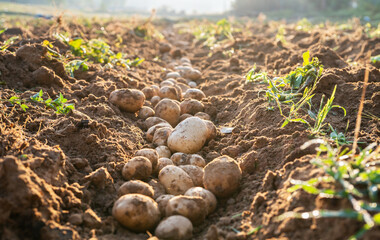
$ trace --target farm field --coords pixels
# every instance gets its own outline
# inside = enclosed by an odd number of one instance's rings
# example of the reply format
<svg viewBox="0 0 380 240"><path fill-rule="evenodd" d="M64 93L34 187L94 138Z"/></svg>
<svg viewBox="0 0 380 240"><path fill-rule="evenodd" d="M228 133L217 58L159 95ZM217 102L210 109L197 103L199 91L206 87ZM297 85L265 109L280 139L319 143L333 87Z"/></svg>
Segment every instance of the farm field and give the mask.
<svg viewBox="0 0 380 240"><path fill-rule="evenodd" d="M380 239L380 167L380 26L372 26L353 19L343 24L327 23L315 25L306 20L290 23L251 19L225 19L215 22L204 20L179 21L159 19L66 18L34 19L3 18L4 29L0 35L0 239L190 239ZM189 193L188 189L199 186L207 189L206 193ZM171 215L182 215L186 217L164 222ZM360 115L360 130L356 125ZM363 87L366 91L362 101Z"/></svg>

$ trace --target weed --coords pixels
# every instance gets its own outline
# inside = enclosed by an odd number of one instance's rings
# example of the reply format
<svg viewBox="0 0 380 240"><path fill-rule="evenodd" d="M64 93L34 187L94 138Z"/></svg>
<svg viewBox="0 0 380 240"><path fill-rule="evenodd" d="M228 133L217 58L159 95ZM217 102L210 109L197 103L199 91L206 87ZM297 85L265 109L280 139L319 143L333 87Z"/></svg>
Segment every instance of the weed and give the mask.
<svg viewBox="0 0 380 240"><path fill-rule="evenodd" d="M19 39L19 36L15 36L11 37L5 41L0 45L0 51L2 52L8 49L15 41ZM6 29L2 29L1 31L0 29L0 35L6 31Z"/></svg>
<svg viewBox="0 0 380 240"><path fill-rule="evenodd" d="M72 77L74 77L74 71L81 69L83 71L88 71L89 67L85 60L73 60L69 62L65 65L65 71Z"/></svg>
<svg viewBox="0 0 380 240"><path fill-rule="evenodd" d="M369 112L363 112L363 114L362 114L364 118L370 119L373 120L380 122L380 117L377 116Z"/></svg>
<svg viewBox="0 0 380 240"><path fill-rule="evenodd" d="M20 106L23 111L26 111L26 109L30 108L24 103L25 101L16 96L13 96L7 100L13 105L17 105Z"/></svg>
<svg viewBox="0 0 380 240"><path fill-rule="evenodd" d="M380 55L376 55L378 56L374 56L370 58L371 63L375 64L376 63L380 63Z"/></svg>

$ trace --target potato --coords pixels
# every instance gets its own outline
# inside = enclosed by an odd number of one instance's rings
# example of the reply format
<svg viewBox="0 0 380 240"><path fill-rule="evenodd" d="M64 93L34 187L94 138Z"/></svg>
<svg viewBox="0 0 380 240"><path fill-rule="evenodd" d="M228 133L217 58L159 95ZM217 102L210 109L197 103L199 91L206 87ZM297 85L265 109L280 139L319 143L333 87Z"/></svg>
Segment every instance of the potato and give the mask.
<svg viewBox="0 0 380 240"><path fill-rule="evenodd" d="M191 63L190 59L186 57L183 57L180 59L181 63Z"/></svg>
<svg viewBox="0 0 380 240"><path fill-rule="evenodd" d="M184 98L187 99L187 98L190 99L195 99L200 101L201 100L204 98L206 98L206 96L201 90L193 88L191 88L187 90L184 94Z"/></svg>
<svg viewBox="0 0 380 240"><path fill-rule="evenodd" d="M181 107L180 112L181 114L185 114L185 113L193 115L199 112L203 112L204 111L204 107L203 103L202 103L197 100L193 99L187 99L182 102L181 101L180 109Z"/></svg>
<svg viewBox="0 0 380 240"><path fill-rule="evenodd" d="M193 81L190 81L187 83L189 87L193 88L197 87L197 83Z"/></svg>
<svg viewBox="0 0 380 240"><path fill-rule="evenodd" d="M122 174L125 180L137 179L140 180L148 178L152 173L152 165L151 161L147 158L142 156L137 156L127 161L122 170Z"/></svg>
<svg viewBox="0 0 380 240"><path fill-rule="evenodd" d="M161 102L161 98L158 96L153 96L151 100L150 99L152 106L156 106L157 105L160 100Z"/></svg>
<svg viewBox="0 0 380 240"><path fill-rule="evenodd" d="M154 191L152 187L146 183L139 180L131 180L122 184L118 190L118 196L122 196L128 194L134 194L132 193L140 194L153 198L154 194Z"/></svg>
<svg viewBox="0 0 380 240"><path fill-rule="evenodd" d="M154 110L152 108L145 106L143 106L139 111L138 116L139 118L144 120L150 117L153 117L155 114Z"/></svg>
<svg viewBox="0 0 380 240"><path fill-rule="evenodd" d="M160 43L159 48L160 53L165 53L170 52L171 48L172 48L171 44L167 43Z"/></svg>
<svg viewBox="0 0 380 240"><path fill-rule="evenodd" d="M155 169L157 165L158 159L159 157L157 151L154 149L146 148L145 148L138 150L135 154L135 156L141 156L145 157L150 160L151 164L152 164L152 168Z"/></svg>
<svg viewBox="0 0 380 240"><path fill-rule="evenodd" d="M186 84L180 82L176 84L181 90L184 94L189 88L190 87Z"/></svg>
<svg viewBox="0 0 380 240"><path fill-rule="evenodd" d="M197 113L193 116L198 117L204 120L210 121L211 119L210 115L206 113L202 112L199 112Z"/></svg>
<svg viewBox="0 0 380 240"><path fill-rule="evenodd" d="M152 187L154 192L153 199L156 199L162 195L166 194L166 190L165 190L164 186L155 179L151 179L148 183L150 187L151 186Z"/></svg>
<svg viewBox="0 0 380 240"><path fill-rule="evenodd" d="M145 97L144 93L138 90L134 89L119 89L121 90L116 90L111 93L109 97L109 101L113 104L119 107L120 109L124 111L133 113L139 110L144 105Z"/></svg>
<svg viewBox="0 0 380 240"><path fill-rule="evenodd" d="M179 100L180 98L179 93L178 95L177 89L173 86L165 86L160 88L159 95L161 99L167 98L175 100Z"/></svg>
<svg viewBox="0 0 380 240"><path fill-rule="evenodd" d="M113 216L119 223L127 228L132 231L137 232L146 232L147 230L151 230L157 225L160 220L161 216L160 212L158 208L158 204L151 198L140 194L128 194L119 198L114 204L112 211Z"/></svg>
<svg viewBox="0 0 380 240"><path fill-rule="evenodd" d="M182 90L180 86L176 84L173 86L175 88L177 92L178 100L181 100L183 96Z"/></svg>
<svg viewBox="0 0 380 240"><path fill-rule="evenodd" d="M158 173L165 167L169 165L174 165L173 161L171 159L167 158L159 158L158 160L157 169L156 167L156 172Z"/></svg>
<svg viewBox="0 0 380 240"><path fill-rule="evenodd" d="M191 117L186 119L177 125L174 130L170 135L168 139L168 146L172 152L195 153L201 150L207 139L208 133L208 129L204 121L197 117Z"/></svg>
<svg viewBox="0 0 380 240"><path fill-rule="evenodd" d="M162 99L155 107L156 118L157 117L159 117L165 120L173 126L173 127L176 126L179 121L180 114L181 110L177 103L174 101L170 99Z"/></svg>
<svg viewBox="0 0 380 240"><path fill-rule="evenodd" d="M205 200L206 205L207 209L207 215L208 215L215 211L217 204L217 200L214 194L211 192L201 187L193 187L186 191L185 196L193 196L200 197Z"/></svg>
<svg viewBox="0 0 380 240"><path fill-rule="evenodd" d="M203 168L197 166L189 165L180 165L182 166L177 166L186 172L190 177L192 180L194 184L194 186L202 187L203 185L203 178L204 172Z"/></svg>
<svg viewBox="0 0 380 240"><path fill-rule="evenodd" d="M165 167L159 172L159 181L163 184L165 188L167 193L174 195L177 195L185 193L188 189L194 186L193 182L191 178L185 171L178 167L170 165L169 165Z"/></svg>
<svg viewBox="0 0 380 240"><path fill-rule="evenodd" d="M159 158L169 158L171 157L171 153L170 149L166 146L158 146L156 149L157 153L159 154Z"/></svg>
<svg viewBox="0 0 380 240"><path fill-rule="evenodd" d="M175 153L171 156L171 160L174 164L178 166L181 165L188 165L189 163L189 155L184 153L178 152L176 153Z"/></svg>
<svg viewBox="0 0 380 240"><path fill-rule="evenodd" d="M151 87L154 91L155 92L154 96L158 96L158 94L160 87L159 87L156 85L152 85Z"/></svg>
<svg viewBox="0 0 380 240"><path fill-rule="evenodd" d="M213 122L206 120L204 120L205 123L207 127L208 131L207 138L207 142L215 138L217 134L217 129Z"/></svg>
<svg viewBox="0 0 380 240"><path fill-rule="evenodd" d="M148 129L148 131L146 133L146 137L147 141L151 142L153 141L155 132L159 129L164 128L166 127L171 128L171 125L168 123L161 123L157 124Z"/></svg>
<svg viewBox="0 0 380 240"><path fill-rule="evenodd" d="M167 79L165 80L160 83L160 87L169 86L174 86L176 82L175 81L174 79Z"/></svg>
<svg viewBox="0 0 380 240"><path fill-rule="evenodd" d="M193 70L189 72L186 76L186 78L187 78L194 81L200 79L202 76L201 72L199 70L193 69L191 69Z"/></svg>
<svg viewBox="0 0 380 240"><path fill-rule="evenodd" d="M146 87L141 90L144 94L146 99L148 100L157 95L157 92L151 87Z"/></svg>
<svg viewBox="0 0 380 240"><path fill-rule="evenodd" d="M177 72L171 72L167 74L165 79L172 78L177 79L175 78L179 78L182 76Z"/></svg>
<svg viewBox="0 0 380 240"><path fill-rule="evenodd" d="M160 222L155 231L155 235L160 239L179 240L187 240L192 239L193 226L190 220L185 217L179 215L175 215L167 218Z"/></svg>
<svg viewBox="0 0 380 240"><path fill-rule="evenodd" d="M206 165L206 163L202 156L201 156L197 154L193 154L189 156L188 163L190 165L198 166L202 168L204 168Z"/></svg>
<svg viewBox="0 0 380 240"><path fill-rule="evenodd" d="M242 173L240 168L236 161L228 156L221 156L208 163L204 169L204 173L203 182L205 188L213 193L216 197L225 198L230 196L239 189Z"/></svg>
<svg viewBox="0 0 380 240"><path fill-rule="evenodd" d="M172 127L164 127L156 130L154 134L153 141L152 141L155 146L166 146L167 144L167 140L169 136L173 130Z"/></svg>
<svg viewBox="0 0 380 240"><path fill-rule="evenodd" d="M165 211L167 217L174 215L181 215L187 218L191 221L193 225L197 225L202 223L205 219L207 211L206 204L204 199L200 197L188 196L177 196L170 199L167 204Z"/></svg>
<svg viewBox="0 0 380 240"><path fill-rule="evenodd" d="M146 119L144 123L146 129L148 129L155 125L159 124L160 123L166 123L170 124L167 121L161 118L157 117L150 117Z"/></svg>
<svg viewBox="0 0 380 240"><path fill-rule="evenodd" d="M158 205L161 215L161 216L165 216L166 207L168 202L171 198L175 197L175 195L165 194L163 195L162 195L156 199L156 201Z"/></svg>
<svg viewBox="0 0 380 240"><path fill-rule="evenodd" d="M186 119L190 117L192 117L192 115L185 113L186 114L182 114L179 119L179 122L181 122Z"/></svg>

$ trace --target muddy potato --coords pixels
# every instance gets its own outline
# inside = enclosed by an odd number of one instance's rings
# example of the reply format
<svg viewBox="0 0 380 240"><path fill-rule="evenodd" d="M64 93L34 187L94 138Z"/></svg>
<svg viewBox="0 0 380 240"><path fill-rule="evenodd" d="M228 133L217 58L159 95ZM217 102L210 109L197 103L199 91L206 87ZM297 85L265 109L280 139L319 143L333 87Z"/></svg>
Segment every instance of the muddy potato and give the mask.
<svg viewBox="0 0 380 240"><path fill-rule="evenodd" d="M190 59L186 57L183 57L180 59L181 63L191 63Z"/></svg>
<svg viewBox="0 0 380 240"><path fill-rule="evenodd" d="M145 148L138 150L135 154L135 156L141 156L145 157L150 160L150 161L152 164L152 168L155 169L157 165L158 159L159 157L157 151L154 149L146 148Z"/></svg>
<svg viewBox="0 0 380 240"><path fill-rule="evenodd" d="M166 146L158 146L156 149L157 153L159 154L159 158L170 158L171 156L171 150Z"/></svg>
<svg viewBox="0 0 380 240"><path fill-rule="evenodd" d="M204 98L206 98L206 95L203 93L204 92L198 89L191 88L189 89L185 92L183 97L186 99L195 99L200 101L201 100Z"/></svg>
<svg viewBox="0 0 380 240"><path fill-rule="evenodd" d="M175 100L178 100L180 98L178 94L177 89L173 86L165 86L160 88L159 95L161 99L167 98Z"/></svg>
<svg viewBox="0 0 380 240"><path fill-rule="evenodd" d="M124 179L128 180L135 179L140 180L148 178L152 173L152 164L150 160L148 158L140 156L136 156L138 157L131 158L127 163L126 162L122 170L122 174L124 178Z"/></svg>
<svg viewBox="0 0 380 240"><path fill-rule="evenodd" d="M157 169L156 167L156 172L158 173L165 167L169 165L174 165L173 161L171 159L167 158L159 158L158 160Z"/></svg>
<svg viewBox="0 0 380 240"><path fill-rule="evenodd" d="M206 113L202 112L199 112L194 115L194 116L198 117L204 120L210 121L211 119L210 115Z"/></svg>
<svg viewBox="0 0 380 240"><path fill-rule="evenodd" d="M157 96L160 88L158 88L160 87L156 85L152 85L151 88L154 90L155 94L154 96Z"/></svg>
<svg viewBox="0 0 380 240"><path fill-rule="evenodd" d="M146 232L147 230L151 230L159 223L161 216L157 203L151 198L140 194L128 194L121 197L115 202L112 210L112 214L115 219L122 225L132 231L137 232Z"/></svg>
<svg viewBox="0 0 380 240"><path fill-rule="evenodd" d="M144 93L138 90L134 89L119 89L121 90L116 90L111 93L109 97L109 101L113 104L119 107L120 109L124 111L133 113L139 110L144 105L145 97Z"/></svg>
<svg viewBox="0 0 380 240"><path fill-rule="evenodd" d="M146 99L148 100L157 95L157 92L151 87L145 87L141 90L144 94Z"/></svg>
<svg viewBox="0 0 380 240"><path fill-rule="evenodd" d="M207 139L208 133L208 129L204 121L197 117L190 117L178 124L170 135L168 139L168 146L172 152L195 153L201 150Z"/></svg>
<svg viewBox="0 0 380 240"><path fill-rule="evenodd" d="M174 79L167 79L165 80L160 83L160 87L169 86L174 86L176 82Z"/></svg>
<svg viewBox="0 0 380 240"><path fill-rule="evenodd" d="M176 153L175 153L171 156L171 160L176 166L183 165L188 165L189 163L189 155L184 153L178 152Z"/></svg>
<svg viewBox="0 0 380 240"><path fill-rule="evenodd" d="M159 48L160 53L165 53L170 52L171 48L172 48L171 44L167 43L160 43Z"/></svg>
<svg viewBox="0 0 380 240"><path fill-rule="evenodd" d="M173 86L175 88L177 92L178 100L181 100L183 96L182 90L180 86L176 84Z"/></svg>
<svg viewBox="0 0 380 240"><path fill-rule="evenodd" d="M154 192L153 199L156 199L162 195L166 194L166 192L164 186L155 179L151 179L148 183L150 187L151 186L152 187Z"/></svg>
<svg viewBox="0 0 380 240"><path fill-rule="evenodd" d="M158 103L159 101L160 103L161 99L159 96L153 96L151 100L150 99L152 106L156 106Z"/></svg>
<svg viewBox="0 0 380 240"><path fill-rule="evenodd" d="M204 120L205 123L207 127L208 131L207 138L207 142L215 138L217 134L217 129L213 122L206 120Z"/></svg>
<svg viewBox="0 0 380 240"><path fill-rule="evenodd" d="M176 84L181 90L182 93L186 92L189 88L190 87L186 84L180 82ZM183 97L183 94L182 95Z"/></svg>
<svg viewBox="0 0 380 240"><path fill-rule="evenodd" d="M194 81L200 79L202 76L201 72L199 70L193 69L191 69L193 70L189 72L186 77L187 78Z"/></svg>
<svg viewBox="0 0 380 240"><path fill-rule="evenodd" d="M242 176L241 170L237 162L233 159L227 156L221 156L208 163L204 169L203 183L205 188L213 193L216 197L225 198L230 196L238 190Z"/></svg>
<svg viewBox="0 0 380 240"><path fill-rule="evenodd" d="M161 221L157 227L155 231L155 235L160 239L177 240L187 240L192 239L193 226L190 220L185 217L179 215L175 215L167 218Z"/></svg>
<svg viewBox="0 0 380 240"><path fill-rule="evenodd" d="M185 196L194 196L203 198L205 201L207 209L207 215L208 215L215 211L217 204L217 200L214 194L211 192L201 187L193 187L186 191Z"/></svg>
<svg viewBox="0 0 380 240"><path fill-rule="evenodd" d="M181 114L185 114L185 113L193 115L199 112L203 112L204 111L204 107L203 103L199 102L198 100L192 99L187 99L182 102L181 103L180 108L181 106Z"/></svg>
<svg viewBox="0 0 380 240"><path fill-rule="evenodd" d="M185 113L186 114L182 114L179 119L179 122L181 122L186 119L190 117L192 117L192 115Z"/></svg>
<svg viewBox="0 0 380 240"><path fill-rule="evenodd" d="M152 108L145 106L143 106L139 111L138 116L139 118L144 120L150 117L153 117L155 114L154 110Z"/></svg>
<svg viewBox="0 0 380 240"><path fill-rule="evenodd" d="M176 126L179 121L180 114L181 110L177 103L174 101L170 99L162 99L155 107L156 118L157 117L159 117L165 120L173 126Z"/></svg>
<svg viewBox="0 0 380 240"><path fill-rule="evenodd" d="M166 127L171 128L171 125L168 123L161 123L157 124L148 129L148 131L146 133L146 137L147 141L152 142L154 138L155 132L159 129L164 128Z"/></svg>
<svg viewBox="0 0 380 240"><path fill-rule="evenodd" d="M206 166L206 163L202 156L201 156L197 154L193 154L189 156L188 160L188 164L191 165L197 166L203 168Z"/></svg>
<svg viewBox="0 0 380 240"><path fill-rule="evenodd" d="M187 218L195 225L201 224L205 219L207 211L206 204L204 199L200 197L188 196L177 196L170 199L167 204L165 211L167 218L168 216L177 215L181 215Z"/></svg>
<svg viewBox="0 0 380 240"><path fill-rule="evenodd" d="M194 186L201 187L203 186L203 178L204 172L203 168L197 166L191 165L180 165L182 166L177 166L186 172L191 178L194 184Z"/></svg>
<svg viewBox="0 0 380 240"><path fill-rule="evenodd" d="M152 141L155 146L166 146L167 144L167 140L173 129L171 128L173 127L164 127L156 130L154 134L153 141Z"/></svg>
<svg viewBox="0 0 380 240"><path fill-rule="evenodd" d="M167 121L161 118L157 117L151 117L147 118L144 122L145 128L148 129L155 125L159 124L160 123L166 123L170 124Z"/></svg>
<svg viewBox="0 0 380 240"><path fill-rule="evenodd" d="M161 216L165 216L166 207L168 202L171 198L175 197L175 195L165 194L163 195L162 195L156 199L156 201L158 205L161 215Z"/></svg>
<svg viewBox="0 0 380 240"><path fill-rule="evenodd" d="M118 195L119 197L127 194L131 194L135 193L136 194L140 194L153 198L154 194L154 191L152 187L148 184L139 180L131 180L122 184L118 190Z"/></svg>
<svg viewBox="0 0 380 240"><path fill-rule="evenodd" d="M171 72L166 75L166 79L171 78L172 78L176 79L181 77L181 75L177 72Z"/></svg>
<svg viewBox="0 0 380 240"><path fill-rule="evenodd" d="M165 167L159 172L159 181L163 184L165 188L167 193L174 195L177 195L185 193L188 189L194 186L193 182L191 178L185 171L180 168L175 166L170 165Z"/></svg>
<svg viewBox="0 0 380 240"><path fill-rule="evenodd" d="M193 81L190 81L187 83L190 88L196 88L197 87L197 83Z"/></svg>

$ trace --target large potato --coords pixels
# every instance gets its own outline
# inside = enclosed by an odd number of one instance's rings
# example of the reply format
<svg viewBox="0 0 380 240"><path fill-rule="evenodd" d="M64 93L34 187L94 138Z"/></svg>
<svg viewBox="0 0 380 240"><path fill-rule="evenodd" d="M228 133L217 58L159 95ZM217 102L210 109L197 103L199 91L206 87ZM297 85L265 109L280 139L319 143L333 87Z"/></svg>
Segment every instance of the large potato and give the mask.
<svg viewBox="0 0 380 240"><path fill-rule="evenodd" d="M205 166L204 171L203 183L205 188L213 193L216 197L225 198L230 196L238 190L242 176L241 170L239 166L235 160L227 156L222 156L215 159Z"/></svg>
<svg viewBox="0 0 380 240"><path fill-rule="evenodd" d="M194 154L190 155L190 156L188 160L188 164L201 167L202 168L204 168L206 165L206 163L202 156L201 156L197 154Z"/></svg>
<svg viewBox="0 0 380 240"><path fill-rule="evenodd" d="M174 79L168 79L166 80L165 80L160 83L160 87L169 86L174 86L175 82L176 83Z"/></svg>
<svg viewBox="0 0 380 240"><path fill-rule="evenodd" d="M177 166L186 172L191 178L194 184L194 186L201 187L203 186L203 178L204 172L203 168L197 166L189 165L180 165L182 166Z"/></svg>
<svg viewBox="0 0 380 240"><path fill-rule="evenodd" d="M155 114L154 110L152 108L145 106L143 106L139 111L138 117L141 119L145 120L146 119L150 117L153 117Z"/></svg>
<svg viewBox="0 0 380 240"><path fill-rule="evenodd" d="M152 168L155 169L157 165L158 159L159 157L157 151L154 149L146 148L145 148L138 150L135 154L135 156L142 156L148 158L152 164Z"/></svg>
<svg viewBox="0 0 380 240"><path fill-rule="evenodd" d="M187 99L183 101L180 106L181 110L180 114L185 114L185 113L193 115L199 112L203 112L204 110L204 105L200 101L193 99Z"/></svg>
<svg viewBox="0 0 380 240"><path fill-rule="evenodd" d="M145 97L144 93L138 90L134 89L119 89L121 90L116 90L111 93L109 97L109 101L113 104L117 106L122 110L124 111L133 113L137 111L144 105Z"/></svg>
<svg viewBox="0 0 380 240"><path fill-rule="evenodd" d="M159 158L169 158L171 157L171 153L170 149L166 146L158 146L156 149L157 153L159 154Z"/></svg>
<svg viewBox="0 0 380 240"><path fill-rule="evenodd" d="M165 195L162 195L156 199L156 201L157 203L162 216L166 216L165 215L166 208L168 201L172 198L176 196L168 194L163 194Z"/></svg>
<svg viewBox="0 0 380 240"><path fill-rule="evenodd" d="M217 200L214 194L211 192L201 187L193 187L186 191L185 196L195 196L203 198L205 201L207 209L207 215L208 215L215 211L217 204Z"/></svg>
<svg viewBox="0 0 380 240"><path fill-rule="evenodd" d="M171 198L168 202L166 208L166 216L179 215L181 215L187 218L195 225L201 224L205 219L207 211L206 204L204 199L200 197L188 196L178 196Z"/></svg>
<svg viewBox="0 0 380 240"><path fill-rule="evenodd" d="M161 98L158 96L153 96L150 101L151 101L152 106L156 106L157 105L160 100L161 102Z"/></svg>
<svg viewBox="0 0 380 240"><path fill-rule="evenodd" d="M162 128L172 128L170 124L166 122L167 123L160 123L155 125L148 129L148 131L146 133L146 138L148 142L152 142L154 138L156 131Z"/></svg>
<svg viewBox="0 0 380 240"><path fill-rule="evenodd" d="M134 194L132 193L140 194L153 198L154 194L154 191L152 187L148 184L139 180L132 180L127 182L126 181L123 185L122 184L118 190L118 195L121 196L128 194Z"/></svg>
<svg viewBox="0 0 380 240"><path fill-rule="evenodd" d="M159 172L159 181L163 184L165 188L167 193L174 195L177 195L185 193L188 189L194 186L193 182L191 178L185 171L178 167L170 165L169 165L165 167Z"/></svg>
<svg viewBox="0 0 380 240"><path fill-rule="evenodd" d="M146 129L148 129L155 125L159 124L160 123L166 123L170 124L167 121L161 118L157 117L150 117L146 119L144 123Z"/></svg>
<svg viewBox="0 0 380 240"><path fill-rule="evenodd" d="M204 120L205 123L207 127L208 131L207 142L208 142L216 137L217 133L217 129L213 122L206 120Z"/></svg>
<svg viewBox="0 0 380 240"><path fill-rule="evenodd" d="M193 88L191 88L187 90L184 94L184 98L187 99L187 98L190 99L195 99L200 101L204 98L206 98L206 95L201 90Z"/></svg>
<svg viewBox="0 0 380 240"><path fill-rule="evenodd" d="M157 169L156 167L156 172L158 173L165 167L169 165L174 165L174 164L171 159L167 158L159 158L158 160Z"/></svg>
<svg viewBox="0 0 380 240"><path fill-rule="evenodd" d="M181 75L177 72L171 72L166 75L166 79L171 78L176 79L181 77Z"/></svg>
<svg viewBox="0 0 380 240"><path fill-rule="evenodd" d="M112 210L112 214L115 219L121 224L130 230L136 232L146 232L147 230L151 230L157 225L160 220L161 216L157 203L151 198L140 194L128 194L121 197L115 202Z"/></svg>
<svg viewBox="0 0 380 240"><path fill-rule="evenodd" d="M152 173L152 164L150 160L148 158L140 156L137 156L127 161L124 166L122 170L122 174L124 178L124 179L128 180L135 179L140 180L148 178Z"/></svg>
<svg viewBox="0 0 380 240"><path fill-rule="evenodd" d="M155 146L166 146L167 144L167 140L173 129L171 128L173 127L162 127L164 128L157 129L154 134L153 141L152 141Z"/></svg>
<svg viewBox="0 0 380 240"><path fill-rule="evenodd" d="M175 215L167 218L160 222L155 231L155 235L160 239L175 240L187 240L192 239L193 226L190 220L185 217L179 215Z"/></svg>
<svg viewBox="0 0 380 240"><path fill-rule="evenodd" d="M177 125L174 130L171 134L168 139L168 146L172 152L195 153L201 150L207 139L208 135L208 129L204 121L197 117L191 117L186 119Z"/></svg>
<svg viewBox="0 0 380 240"><path fill-rule="evenodd" d="M180 114L181 110L177 103L174 101L170 99L162 99L155 107L155 111L156 117L159 117L165 120L173 126L173 127L176 126L179 121Z"/></svg>
<svg viewBox="0 0 380 240"><path fill-rule="evenodd" d="M174 153L171 157L171 159L174 164L178 166L181 165L185 165L189 164L189 155L184 153L178 152L176 153Z"/></svg>
<svg viewBox="0 0 380 240"><path fill-rule="evenodd" d="M151 87L146 87L141 90L144 94L146 99L148 100L152 98L152 97L157 95L157 92Z"/></svg>
<svg viewBox="0 0 380 240"><path fill-rule="evenodd" d="M167 98L175 100L179 100L180 98L180 97L177 90L174 86L163 86L162 88L161 86L159 93L159 97L162 99Z"/></svg>
<svg viewBox="0 0 380 240"><path fill-rule="evenodd" d="M192 115L186 113L181 115L180 114L179 122L181 122L186 119L190 117L192 117Z"/></svg>

